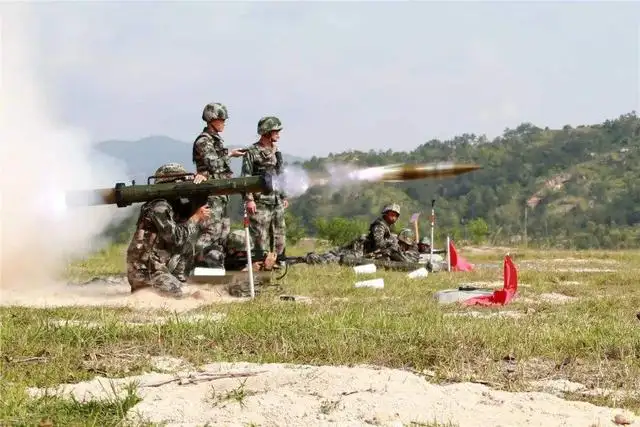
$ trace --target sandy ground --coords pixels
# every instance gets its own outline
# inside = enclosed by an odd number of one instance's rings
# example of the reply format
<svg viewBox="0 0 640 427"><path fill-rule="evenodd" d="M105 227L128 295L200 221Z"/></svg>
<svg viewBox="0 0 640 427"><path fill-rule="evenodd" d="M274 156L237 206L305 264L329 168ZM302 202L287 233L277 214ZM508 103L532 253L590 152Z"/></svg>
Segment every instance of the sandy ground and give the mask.
<svg viewBox="0 0 640 427"><path fill-rule="evenodd" d="M56 391L80 399L105 399L113 396L114 390L122 390L127 383L136 382L138 391L143 400L128 412L130 421L166 422L168 426L201 426L208 422L212 425L244 426L251 422L261 426L402 426L410 423L453 422L462 427L515 426L569 426L614 425L614 417L622 415L636 426L640 424L632 415L622 410L600 407L584 402L566 401L552 394L539 392L513 393L493 390L484 385L471 383L460 383L442 386L429 383L421 376L404 370L381 369L363 366L347 367L237 363L218 363L204 366L199 370L185 370L177 374L153 373L116 380L97 378L89 382L62 386ZM181 363L165 359L157 365L176 369ZM211 376L232 373L242 377L216 379ZM32 395L42 394L44 390L30 389Z"/></svg>
<svg viewBox="0 0 640 427"><path fill-rule="evenodd" d="M7 306L52 307L80 306L130 307L143 310L154 309L164 309L176 312L185 312L207 304L214 303L239 302L247 299L233 297L228 294L222 285L215 286L189 285L185 287L186 294L192 295L182 299L168 298L160 295L149 289L143 289L132 294L125 277L113 277L96 278L83 284L55 283L38 286L21 286L3 287L0 291L0 306Z"/></svg>
<svg viewBox="0 0 640 427"><path fill-rule="evenodd" d="M422 376L406 371L362 366L354 367L308 366L276 364L223 363L207 365L197 369L188 366L178 359L164 358L156 360L154 372L138 376L114 380L98 377L89 382L60 386L59 392L72 393L78 399L113 397L112 383L119 389L131 381L138 381L138 394L144 399L127 414L132 421L168 422L167 426L194 426L211 425L242 426L252 423L263 426L400 426L412 423L453 422L460 426L614 426L614 416L622 416L640 427L640 422L623 410L595 406L584 402L569 402L560 397L563 390L584 390L581 384L557 384L541 383L533 386L544 392L514 393L493 390L484 385L471 383L444 385L431 384ZM199 298L168 299L146 290L132 295L122 277L100 278L84 285L55 284L37 289L32 287L1 290L0 305L47 306L128 306L140 309L163 308L179 312L186 312L207 303L241 301L246 299L230 297L222 287L189 286L191 292L199 291ZM558 294L545 294L543 300L558 303L568 303L571 298ZM507 310L493 315L503 317L519 317L528 313ZM241 377L213 379L210 374L228 374L232 372L240 373ZM488 314L476 310L450 314L484 317ZM502 282L476 282L475 286L500 287ZM67 320L51 319L52 323L63 325L76 323ZM140 324L166 321L160 317L139 322ZM223 320L223 316L219 315L206 320ZM37 395L43 390L31 389L30 393ZM199 321L200 317L194 315L192 321Z"/></svg>

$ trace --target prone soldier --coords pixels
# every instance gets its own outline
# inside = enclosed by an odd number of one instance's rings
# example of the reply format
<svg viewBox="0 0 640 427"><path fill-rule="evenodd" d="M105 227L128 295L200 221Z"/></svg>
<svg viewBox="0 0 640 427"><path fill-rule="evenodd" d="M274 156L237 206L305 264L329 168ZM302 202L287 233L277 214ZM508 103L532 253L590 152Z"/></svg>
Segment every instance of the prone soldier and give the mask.
<svg viewBox="0 0 640 427"><path fill-rule="evenodd" d="M179 298L183 296L182 283L174 274L179 259L185 252L185 248L194 243L198 236L198 226L210 216L210 210L206 205L198 208L186 221L178 222L176 216L174 202L164 199L157 199L144 203L141 207L135 231L128 248L126 260L127 264L127 276L132 293L142 288L149 287L153 288L161 293ZM160 167L155 174L157 183L180 181L185 178L172 178L170 175L187 173L184 167L176 163L169 163Z"/></svg>
<svg viewBox="0 0 640 427"><path fill-rule="evenodd" d="M419 253L423 254L431 252L430 251L431 245L430 241L427 237L423 237L419 242L418 245L418 249Z"/></svg>
<svg viewBox="0 0 640 427"><path fill-rule="evenodd" d="M418 262L420 259L420 254L417 245L414 240L413 232L408 228L402 230L398 235L398 242L400 249L409 262Z"/></svg>

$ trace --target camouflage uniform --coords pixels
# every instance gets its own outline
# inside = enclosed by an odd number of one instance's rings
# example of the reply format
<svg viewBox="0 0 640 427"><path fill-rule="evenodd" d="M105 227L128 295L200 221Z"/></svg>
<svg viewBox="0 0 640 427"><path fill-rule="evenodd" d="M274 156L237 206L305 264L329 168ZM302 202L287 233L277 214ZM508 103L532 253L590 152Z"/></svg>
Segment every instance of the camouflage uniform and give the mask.
<svg viewBox="0 0 640 427"><path fill-rule="evenodd" d="M430 251L430 246L431 242L430 241L427 237L424 237L420 240L418 248L420 253L429 253Z"/></svg>
<svg viewBox="0 0 640 427"><path fill-rule="evenodd" d="M260 193L243 193L244 202L254 201L256 205L256 212L249 217L250 222L249 227L252 239L259 253L274 252L278 255L284 254L286 243L286 230L284 202L288 196L282 191L275 191L268 195L264 195ZM261 145L257 142L248 147L243 159L241 176L253 176L260 175L266 172L274 175L278 174L282 165L277 149ZM258 133L263 136L272 131L281 130L283 126L277 117L263 117L258 124Z"/></svg>
<svg viewBox="0 0 640 427"><path fill-rule="evenodd" d="M395 212L400 216L400 207L396 204L392 204L384 207L379 218L376 219L370 226L369 232L366 239L364 247L366 257L381 258L395 261L406 262L407 260L400 249L397 237L391 231L391 227L384 218L384 214L390 211Z"/></svg>
<svg viewBox="0 0 640 427"><path fill-rule="evenodd" d="M224 243L230 231L230 220L228 210L229 195L217 195L208 197L208 204L211 210L211 216L202 226L202 232L196 244L196 252L198 261L203 261L208 267L220 267L224 259ZM230 165L230 159L228 155L228 149L224 147L224 141L218 133L205 127L193 143L192 157L197 173L204 175L209 179L218 179L231 178L233 174ZM228 116L226 107L219 103L210 103L204 107L202 118L206 123L216 119L226 120Z"/></svg>
<svg viewBox="0 0 640 427"><path fill-rule="evenodd" d="M305 258L307 264L318 264L341 263L346 258L345 257L360 258L364 257L364 243L366 239L366 235L362 235L346 245L320 254L312 252L308 253Z"/></svg>
<svg viewBox="0 0 640 427"><path fill-rule="evenodd" d="M404 229L398 234L398 239L399 245L407 261L414 262L419 262L420 258L420 254L418 250L417 245L414 240L413 232L409 229Z"/></svg>
<svg viewBox="0 0 640 427"><path fill-rule="evenodd" d="M174 210L169 201L162 199L156 199L142 205L134 234L127 251L127 276L132 292L145 287L151 287L162 292L178 297L182 297L182 282L172 274L181 255L185 252L185 248L197 238L198 226L194 221L188 220L180 224L175 221ZM156 172L156 176L175 173L185 173L184 168L178 164L172 163L161 166ZM155 180L158 183L171 181L171 178L160 178Z"/></svg>

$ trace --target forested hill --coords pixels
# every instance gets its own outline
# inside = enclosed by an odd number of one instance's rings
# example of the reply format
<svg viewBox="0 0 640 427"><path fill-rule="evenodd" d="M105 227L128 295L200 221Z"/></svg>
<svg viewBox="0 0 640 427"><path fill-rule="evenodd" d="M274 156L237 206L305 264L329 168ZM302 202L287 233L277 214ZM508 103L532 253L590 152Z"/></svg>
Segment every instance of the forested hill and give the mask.
<svg viewBox="0 0 640 427"><path fill-rule="evenodd" d="M502 136L491 141L472 134L465 134L446 141L432 140L409 152L377 152L346 152L323 158L315 157L301 164L308 170L319 170L329 163L348 162L362 167L403 162L416 163L442 161L473 162L480 164L483 169L453 179L360 185L357 191L331 192L327 189L317 188L292 201L291 211L312 233L327 225L320 218L348 218L362 225L371 221L385 203L396 202L402 205L401 226L405 226L411 213L422 212L421 230L427 231L431 200L435 198L438 235L449 234L459 239L466 238L498 243L512 243L524 240L525 218L528 243L578 248L597 247L640 247L640 118L633 112L602 123L554 130L527 123L505 131Z"/></svg>

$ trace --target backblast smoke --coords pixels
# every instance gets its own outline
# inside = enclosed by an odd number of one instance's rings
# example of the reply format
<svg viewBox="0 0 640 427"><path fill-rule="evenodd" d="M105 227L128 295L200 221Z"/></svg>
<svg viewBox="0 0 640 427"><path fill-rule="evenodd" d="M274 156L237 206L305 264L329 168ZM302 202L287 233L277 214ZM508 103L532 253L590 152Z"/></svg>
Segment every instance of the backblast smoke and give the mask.
<svg viewBox="0 0 640 427"><path fill-rule="evenodd" d="M120 219L131 213L113 206L67 210L64 203L64 191L76 189L109 186L124 175L124 167L92 151L88 135L77 129L72 129L59 123L54 116L56 108L45 95L33 62L36 46L28 31L38 26L28 20L26 12L31 5L18 3L0 5L0 55L1 83L0 138L2 142L0 204L1 227L0 232L0 291L18 287L27 288L44 284L51 284L64 268L69 257L83 255L97 248L99 235L112 221Z"/></svg>

